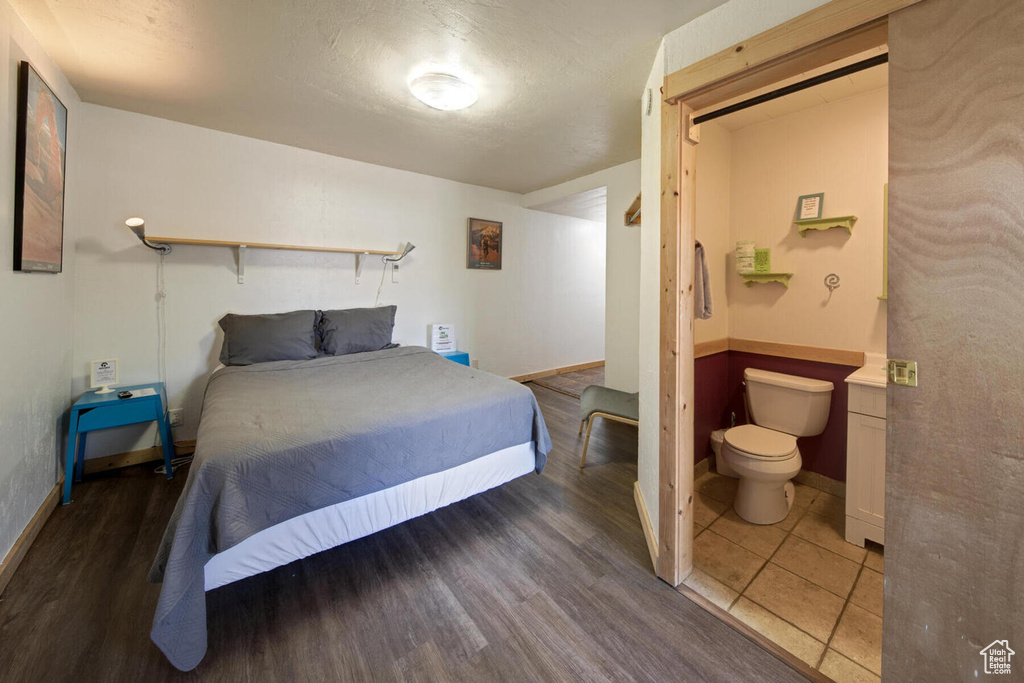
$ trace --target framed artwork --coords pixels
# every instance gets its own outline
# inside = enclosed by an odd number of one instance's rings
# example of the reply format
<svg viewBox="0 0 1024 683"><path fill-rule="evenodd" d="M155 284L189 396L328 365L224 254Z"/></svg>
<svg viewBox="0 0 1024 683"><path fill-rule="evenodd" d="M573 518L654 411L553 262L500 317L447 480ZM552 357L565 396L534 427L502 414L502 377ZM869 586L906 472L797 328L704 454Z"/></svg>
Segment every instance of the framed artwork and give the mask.
<svg viewBox="0 0 1024 683"><path fill-rule="evenodd" d="M798 200L798 220L820 219L822 216L824 193L817 193L808 195L800 196Z"/></svg>
<svg viewBox="0 0 1024 683"><path fill-rule="evenodd" d="M30 65L23 60L19 67L18 108L16 151L14 224L14 270L21 271L60 273L62 269L63 230L67 129L67 109Z"/></svg>
<svg viewBox="0 0 1024 683"><path fill-rule="evenodd" d="M502 222L471 218L468 221L467 254L467 269L502 270Z"/></svg>

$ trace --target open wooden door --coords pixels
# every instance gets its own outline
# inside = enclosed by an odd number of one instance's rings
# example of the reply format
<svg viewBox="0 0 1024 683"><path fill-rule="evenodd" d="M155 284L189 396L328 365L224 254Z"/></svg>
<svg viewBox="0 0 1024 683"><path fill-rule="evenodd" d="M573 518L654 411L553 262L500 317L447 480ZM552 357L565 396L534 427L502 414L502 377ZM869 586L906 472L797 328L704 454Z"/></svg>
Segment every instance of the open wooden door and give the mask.
<svg viewBox="0 0 1024 683"><path fill-rule="evenodd" d="M888 356L917 362L919 386L888 386L887 473L883 677L888 680L986 680L982 649L998 639L1017 651L1008 680L1024 676L1024 83L1024 5L1018 0L928 0L890 15L890 168Z"/></svg>

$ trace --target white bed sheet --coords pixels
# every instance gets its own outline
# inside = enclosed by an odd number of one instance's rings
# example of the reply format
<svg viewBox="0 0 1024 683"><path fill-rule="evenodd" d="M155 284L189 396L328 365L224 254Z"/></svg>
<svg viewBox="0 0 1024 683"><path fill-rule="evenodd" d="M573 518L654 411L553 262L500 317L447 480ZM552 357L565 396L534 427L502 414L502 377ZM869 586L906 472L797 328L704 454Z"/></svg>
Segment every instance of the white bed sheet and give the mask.
<svg viewBox="0 0 1024 683"><path fill-rule="evenodd" d="M533 441L492 453L448 470L418 478L402 484L304 514L268 528L210 559L205 566L205 591L210 590L271 569L365 536L500 485L534 470L536 466Z"/></svg>

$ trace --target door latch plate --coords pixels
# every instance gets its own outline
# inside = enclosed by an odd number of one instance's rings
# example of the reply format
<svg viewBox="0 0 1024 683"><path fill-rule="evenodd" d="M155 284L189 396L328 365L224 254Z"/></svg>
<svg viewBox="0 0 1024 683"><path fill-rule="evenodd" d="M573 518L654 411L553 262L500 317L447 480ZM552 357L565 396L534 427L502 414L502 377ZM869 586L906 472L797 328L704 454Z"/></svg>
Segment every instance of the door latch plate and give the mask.
<svg viewBox="0 0 1024 683"><path fill-rule="evenodd" d="M887 371L888 383L897 385L915 387L918 385L918 380L917 365L915 361L900 360L894 359L887 359Z"/></svg>

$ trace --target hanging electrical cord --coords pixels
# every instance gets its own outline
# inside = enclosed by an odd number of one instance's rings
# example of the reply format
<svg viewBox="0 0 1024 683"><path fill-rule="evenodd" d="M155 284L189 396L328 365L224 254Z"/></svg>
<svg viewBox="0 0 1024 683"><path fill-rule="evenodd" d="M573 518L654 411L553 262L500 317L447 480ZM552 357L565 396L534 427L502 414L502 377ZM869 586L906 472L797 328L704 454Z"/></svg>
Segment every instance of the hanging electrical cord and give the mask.
<svg viewBox="0 0 1024 683"><path fill-rule="evenodd" d="M384 265L374 304L374 308L378 306L383 286L385 280L385 276L387 272L388 260L386 257L382 257L382 261Z"/></svg>
<svg viewBox="0 0 1024 683"><path fill-rule="evenodd" d="M170 395L167 386L166 357L166 320L165 303L166 297L165 270L165 254L160 252L157 267L156 297L157 305L157 359L159 380L164 384L165 396ZM159 442L159 429L153 439L153 447L157 446Z"/></svg>
<svg viewBox="0 0 1024 683"><path fill-rule="evenodd" d="M407 243L401 255L396 258L395 257L383 256L382 261L384 265L380 282L375 299L374 307L378 306L389 262L394 268L394 264L403 259L403 258L416 247L411 243Z"/></svg>
<svg viewBox="0 0 1024 683"><path fill-rule="evenodd" d="M177 471L181 467L190 464L194 458L193 454L172 459L171 463L172 473ZM162 475L166 473L166 466L162 464L154 469L154 473Z"/></svg>

